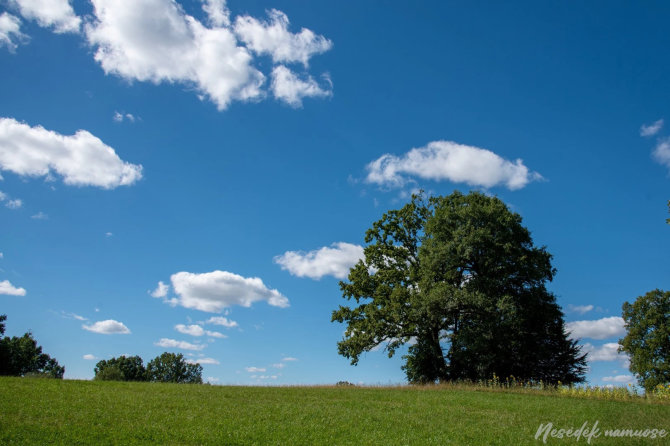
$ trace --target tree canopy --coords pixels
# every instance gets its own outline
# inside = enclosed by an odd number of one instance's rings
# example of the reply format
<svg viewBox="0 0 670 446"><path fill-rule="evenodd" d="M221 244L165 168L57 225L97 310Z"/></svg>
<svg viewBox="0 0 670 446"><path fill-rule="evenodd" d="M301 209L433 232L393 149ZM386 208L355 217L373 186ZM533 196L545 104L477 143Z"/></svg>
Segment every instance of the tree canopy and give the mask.
<svg viewBox="0 0 670 446"><path fill-rule="evenodd" d="M619 351L628 353L630 357L630 370L635 373L641 386L650 391L659 384L670 383L670 291L664 291L657 289L638 297L633 303L625 302L622 307L625 326L627 334L623 339L619 340Z"/></svg>
<svg viewBox="0 0 670 446"><path fill-rule="evenodd" d="M65 371L64 367L59 365L56 359L52 358L47 354L42 352L42 347L37 345L36 341L33 337L32 333L28 332L21 337L5 337L0 340L0 375L11 376L24 376L31 375L62 379ZM0 335L4 335L6 315L0 315Z"/></svg>
<svg viewBox="0 0 670 446"><path fill-rule="evenodd" d="M126 381L147 381L148 377L141 357L137 356L125 357L127 356L121 356L117 358L115 357L108 360L102 360L97 363L94 369L95 375L94 379L99 380Z"/></svg>
<svg viewBox="0 0 670 446"><path fill-rule="evenodd" d="M179 383L202 384L202 366L196 363L192 364L187 362L182 354L177 354L165 352L151 361L147 364L147 375L150 381Z"/></svg>
<svg viewBox="0 0 670 446"><path fill-rule="evenodd" d="M341 306L332 314L332 320L348 324L344 336L338 344L339 353L357 363L362 353L383 344L390 357L403 345L410 344L403 368L410 382L430 382L459 379L485 379L495 375L505 377L512 375L520 379L570 383L582 381L585 369L585 355L581 354L576 342L568 339L564 329L563 313L546 286L556 272L551 263L551 256L544 247L536 248L520 216L510 211L500 199L473 192L466 195L455 191L452 195L425 200L416 194L402 209L388 211L366 233L365 257L351 269L347 281L340 282L343 297L356 303L355 307Z"/></svg>

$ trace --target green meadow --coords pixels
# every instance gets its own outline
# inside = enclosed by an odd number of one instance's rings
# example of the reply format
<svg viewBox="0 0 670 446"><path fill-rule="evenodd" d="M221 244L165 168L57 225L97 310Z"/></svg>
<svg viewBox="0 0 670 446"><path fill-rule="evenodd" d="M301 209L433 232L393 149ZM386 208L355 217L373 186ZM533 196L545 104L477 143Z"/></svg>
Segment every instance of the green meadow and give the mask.
<svg viewBox="0 0 670 446"><path fill-rule="evenodd" d="M615 438L603 436L606 429L670 429L670 404L643 399L624 401L568 397L544 392L523 392L441 387L254 387L59 380L1 377L0 382L0 444L156 444L275 445L493 445L544 444L542 438L534 439L539 426L551 422L556 429L580 428L587 421L590 428L597 420L601 436L591 439L590 444L626 445L637 444L670 444L670 434L664 438ZM554 438L549 434L545 444L587 444L587 438Z"/></svg>

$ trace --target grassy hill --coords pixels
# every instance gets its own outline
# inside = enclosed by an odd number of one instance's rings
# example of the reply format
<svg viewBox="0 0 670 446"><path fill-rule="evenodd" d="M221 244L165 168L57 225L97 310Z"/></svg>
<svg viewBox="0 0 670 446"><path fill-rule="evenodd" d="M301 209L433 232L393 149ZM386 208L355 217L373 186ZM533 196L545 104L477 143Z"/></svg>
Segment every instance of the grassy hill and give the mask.
<svg viewBox="0 0 670 446"><path fill-rule="evenodd" d="M612 401L574 398L556 395L462 389L406 387L396 388L324 387L237 387L143 383L72 381L0 377L0 444L206 444L229 445L265 444L390 445L540 445L544 441L534 438L540 424L551 422L557 428L580 428L585 421L591 426L597 421L602 435L591 440L591 444L615 445L646 444L670 445L670 434L662 439L605 438L604 429L670 429L670 405L638 401ZM546 444L587 444L586 438L553 438L549 434Z"/></svg>

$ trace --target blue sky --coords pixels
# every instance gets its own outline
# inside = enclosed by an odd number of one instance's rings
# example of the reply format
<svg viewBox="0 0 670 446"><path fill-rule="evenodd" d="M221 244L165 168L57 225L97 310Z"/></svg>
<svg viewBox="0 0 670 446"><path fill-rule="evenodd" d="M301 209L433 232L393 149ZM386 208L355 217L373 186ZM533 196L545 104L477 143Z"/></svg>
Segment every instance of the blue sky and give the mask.
<svg viewBox="0 0 670 446"><path fill-rule="evenodd" d="M367 353L356 368L337 355L336 345L345 327L330 322L331 311L343 302L337 282L360 255L365 230L387 210L401 206L418 187L437 195L477 189L498 196L522 216L537 245L546 245L559 272L550 286L564 310L570 329L591 354L589 382L600 385L629 383L632 378L614 344L622 334L621 304L656 288L669 289L670 226L665 224L670 188L670 113L669 5L663 2L515 2L421 2L412 5L389 2L199 1L143 0L3 0L0 9L0 313L8 314L7 335L19 335L30 329L44 349L66 367L66 378L91 378L96 360L126 354L150 359L169 349L204 363L204 377L220 384L316 384L344 380L374 384L402 383L401 355L389 360L382 350Z"/></svg>

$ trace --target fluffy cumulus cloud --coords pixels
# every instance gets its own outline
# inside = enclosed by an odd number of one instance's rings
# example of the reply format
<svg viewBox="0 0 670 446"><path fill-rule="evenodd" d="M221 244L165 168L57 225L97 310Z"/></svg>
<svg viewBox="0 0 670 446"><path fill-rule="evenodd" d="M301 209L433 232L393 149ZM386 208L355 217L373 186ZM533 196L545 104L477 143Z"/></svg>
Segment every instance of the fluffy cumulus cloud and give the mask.
<svg viewBox="0 0 670 446"><path fill-rule="evenodd" d="M81 22L81 18L76 15L68 0L10 0L10 4L16 8L24 18L37 21L40 26L45 27L53 27L55 33L79 32Z"/></svg>
<svg viewBox="0 0 670 446"><path fill-rule="evenodd" d="M270 305L283 308L289 306L289 300L275 289L269 289L260 278L246 278L230 272L217 270L212 272L199 274L187 272L179 272L171 276L172 286L177 296L176 303L186 308L191 308L209 312L220 312L228 307L236 305L250 307L254 302L265 301Z"/></svg>
<svg viewBox="0 0 670 446"><path fill-rule="evenodd" d="M413 149L401 157L389 154L384 155L368 164L366 181L388 187L402 187L413 177L437 181L446 180L457 183L463 183L473 186L491 187L502 185L511 190L515 190L525 187L529 182L543 178L538 173L532 172L526 167L520 158L513 162L507 160L489 150L448 141L437 141L429 143L426 147Z"/></svg>
<svg viewBox="0 0 670 446"><path fill-rule="evenodd" d="M300 277L308 277L317 280L327 275L342 279L346 277L351 267L364 257L363 247L358 245L343 242L334 243L329 247L323 247L317 250L307 252L297 251L288 251L281 255L274 258L274 262L281 266L281 268L288 271L293 275Z"/></svg>
<svg viewBox="0 0 670 446"><path fill-rule="evenodd" d="M115 320L106 320L102 321L99 321L89 325L85 324L81 326L84 329L95 333L104 334L130 334L131 332L123 323Z"/></svg>
<svg viewBox="0 0 670 446"><path fill-rule="evenodd" d="M617 343L609 343L599 346L595 346L589 343L585 343L582 347L582 352L588 354L587 359L589 362L604 361L614 361L619 360L623 362L627 362L628 358L626 354L618 352L619 344Z"/></svg>
<svg viewBox="0 0 670 446"><path fill-rule="evenodd" d="M83 359L88 360L94 360L98 359L98 358L91 354L85 354L84 356L83 354Z"/></svg>
<svg viewBox="0 0 670 446"><path fill-rule="evenodd" d="M198 351L202 350L207 346L204 344L194 344L184 341L179 341L172 339L167 338L163 338L154 344L157 346L168 348L175 348L185 350L189 350Z"/></svg>
<svg viewBox="0 0 670 446"><path fill-rule="evenodd" d="M210 324L219 325L228 328L233 328L238 326L238 322L230 320L225 317L212 317L205 321L206 324Z"/></svg>
<svg viewBox="0 0 670 446"><path fill-rule="evenodd" d="M274 68L272 72L272 92L276 99L283 101L292 106L298 108L302 106L302 99L306 97L327 97L332 95L332 90L329 88L323 88L309 75L302 79L286 66L280 65ZM326 80L330 85L330 78L326 76Z"/></svg>
<svg viewBox="0 0 670 446"><path fill-rule="evenodd" d="M207 14L210 25L218 27L230 26L230 12L227 7L225 0L203 0L203 9Z"/></svg>
<svg viewBox="0 0 670 446"><path fill-rule="evenodd" d="M89 45L95 48L95 59L106 73L116 75L128 80L149 81L157 84L162 82L192 85L204 96L213 101L219 109L225 109L232 100L248 100L263 97L261 89L265 76L252 65L252 56L246 48L238 45L236 37L230 29L222 27L209 28L185 13L177 3L171 0L92 0L95 19L84 28Z"/></svg>
<svg viewBox="0 0 670 446"><path fill-rule="evenodd" d="M663 165L670 169L670 138L664 138L659 140L652 154L653 157L658 163Z"/></svg>
<svg viewBox="0 0 670 446"><path fill-rule="evenodd" d="M193 336L202 336L205 334L205 330L201 326L197 325L191 325L177 324L174 329L183 334L187 334Z"/></svg>
<svg viewBox="0 0 670 446"><path fill-rule="evenodd" d="M664 124L664 119L659 119L653 123L648 125L643 124L640 129L640 135L644 137L652 136L657 134L662 128Z"/></svg>
<svg viewBox="0 0 670 446"><path fill-rule="evenodd" d="M181 333L199 337L205 335L214 338L223 338L228 337L220 332L206 330L201 326L196 324L192 325L177 324L174 329Z"/></svg>
<svg viewBox="0 0 670 446"><path fill-rule="evenodd" d="M106 73L131 81L178 84L197 91L201 99L210 99L221 111L234 101L260 100L267 96L266 75L254 66L254 56L269 55L275 64L301 63L306 70L310 58L332 48L332 41L303 27L298 33L289 32L289 19L282 11L269 10L267 22L244 14L232 20L225 0L200 0L207 19L203 22L186 13L181 4L174 0L91 0L93 10L82 29L82 19L76 15L68 0L8 0L14 9L27 19L36 20L42 27L49 27L58 33L71 32L80 33L92 49L95 59ZM332 85L327 77L327 88L322 87L308 74L299 77L282 64L272 70L272 92L277 99L298 108L303 97L323 97L332 95ZM20 30L21 20L7 12L0 16L0 44L14 52L19 42L27 38ZM133 115L116 113L116 121L133 120Z"/></svg>
<svg viewBox="0 0 670 446"><path fill-rule="evenodd" d="M170 286L161 281L159 281L157 286L156 289L151 292L150 293L151 296L157 298L162 298L166 297Z"/></svg>
<svg viewBox="0 0 670 446"><path fill-rule="evenodd" d="M23 296L27 294L26 290L24 288L16 287L11 284L9 280L0 281L0 295Z"/></svg>
<svg viewBox="0 0 670 446"><path fill-rule="evenodd" d="M288 31L289 19L283 12L273 9L268 12L269 21L261 21L249 16L241 16L236 19L234 28L236 33L249 49L258 54L270 55L275 63L289 62L301 62L304 66L308 65L309 59L314 55L323 53L332 48L332 42L323 36L317 35L310 30L303 28L297 35Z"/></svg>
<svg viewBox="0 0 670 446"><path fill-rule="evenodd" d="M18 44L26 41L28 37L20 31L21 24L21 20L17 17L4 11L0 16L0 47L6 47L10 52L14 52L18 46Z"/></svg>
<svg viewBox="0 0 670 446"><path fill-rule="evenodd" d="M10 118L0 118L0 170L10 171L22 176L48 176L54 173L62 176L65 184L80 186L95 186L107 189L133 184L142 177L142 166L131 164L120 159L113 149L87 131L81 129L71 136L63 135L39 126L33 127Z"/></svg>
<svg viewBox="0 0 670 446"><path fill-rule="evenodd" d="M624 321L621 317L613 316L615 317L608 317L597 320L588 320L569 322L566 325L566 329L569 333L571 338L576 339L584 338L597 339L605 339L613 337L620 336L625 334Z"/></svg>

